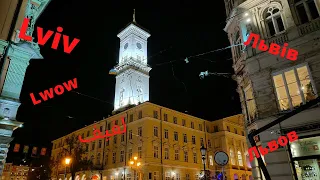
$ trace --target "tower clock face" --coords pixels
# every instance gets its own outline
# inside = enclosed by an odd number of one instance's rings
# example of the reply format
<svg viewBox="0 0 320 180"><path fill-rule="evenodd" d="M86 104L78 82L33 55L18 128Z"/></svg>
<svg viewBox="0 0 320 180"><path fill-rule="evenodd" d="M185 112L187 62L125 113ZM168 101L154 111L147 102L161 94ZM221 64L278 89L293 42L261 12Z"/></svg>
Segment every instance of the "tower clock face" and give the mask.
<svg viewBox="0 0 320 180"><path fill-rule="evenodd" d="M140 43L138 43L136 44L138 49L141 50L142 46Z"/></svg>
<svg viewBox="0 0 320 180"><path fill-rule="evenodd" d="M128 47L128 43L127 42L124 46L125 51Z"/></svg>

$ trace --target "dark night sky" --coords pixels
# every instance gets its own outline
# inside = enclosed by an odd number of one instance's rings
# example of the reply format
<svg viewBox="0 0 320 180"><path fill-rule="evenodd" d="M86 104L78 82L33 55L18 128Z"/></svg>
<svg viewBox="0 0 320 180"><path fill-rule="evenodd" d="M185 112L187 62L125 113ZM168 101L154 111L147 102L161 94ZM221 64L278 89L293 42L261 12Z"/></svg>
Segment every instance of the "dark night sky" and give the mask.
<svg viewBox="0 0 320 180"><path fill-rule="evenodd" d="M150 102L183 112L187 110L192 115L209 120L214 120L240 113L239 97L236 91L236 82L228 78L211 76L200 81L199 75L201 71L233 73L231 57L230 49L205 55L199 57L217 62L212 62L201 59L191 58L188 64L184 63L183 58L228 46L227 34L223 31L225 24L225 11L223 1L194 1L172 1L157 3L146 1L139 3L132 1L86 1L82 2L75 0L52 0L38 20L35 26L56 32L56 28L60 26L64 28L62 34L69 35L70 39L77 38L81 41L70 54L63 53L62 40L57 50L51 49L52 38L41 48L41 52L45 59L31 61L26 73L24 84L20 98L22 103L18 113L18 120L24 122L24 127L14 131L15 140L11 143L11 148L16 143L51 147L51 141L89 124L100 120L110 114L113 108L115 77L107 73L117 63L120 39L115 35L132 20L133 9L136 8L136 22L150 31L151 35L148 40L148 57L153 57L148 60L148 64L153 68L150 72ZM32 92L36 94L76 77L78 80L78 92L101 99L100 101L70 92L64 93L63 95L34 106L31 101L29 94ZM156 65L174 60L181 60L173 64L174 74L179 80L174 79L171 64ZM187 92L182 84L185 83ZM32 36L36 37L36 30ZM75 117L70 119L66 116Z"/></svg>

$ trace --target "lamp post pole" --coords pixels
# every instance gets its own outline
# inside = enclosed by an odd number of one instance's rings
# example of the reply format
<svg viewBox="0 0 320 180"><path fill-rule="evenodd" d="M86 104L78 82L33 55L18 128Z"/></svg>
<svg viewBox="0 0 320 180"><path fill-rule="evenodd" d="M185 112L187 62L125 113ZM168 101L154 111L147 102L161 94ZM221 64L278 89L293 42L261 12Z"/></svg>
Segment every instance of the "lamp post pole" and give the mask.
<svg viewBox="0 0 320 180"><path fill-rule="evenodd" d="M66 179L66 173L67 165L69 165L71 161L71 159L69 158L65 158L65 162L63 163L65 163L65 167L64 180Z"/></svg>
<svg viewBox="0 0 320 180"><path fill-rule="evenodd" d="M202 156L203 163L204 167L204 180L207 180L206 171L205 167L206 153L207 149L205 148L203 144L202 143L202 147L200 149Z"/></svg>
<svg viewBox="0 0 320 180"><path fill-rule="evenodd" d="M138 159L135 155L134 160L135 161L130 161L129 163L132 171L132 166L135 165L133 166L137 168L134 168L134 173L133 174L134 178L132 179L137 180L137 176L136 169L138 169L138 167L142 164L139 162L137 162L137 158Z"/></svg>

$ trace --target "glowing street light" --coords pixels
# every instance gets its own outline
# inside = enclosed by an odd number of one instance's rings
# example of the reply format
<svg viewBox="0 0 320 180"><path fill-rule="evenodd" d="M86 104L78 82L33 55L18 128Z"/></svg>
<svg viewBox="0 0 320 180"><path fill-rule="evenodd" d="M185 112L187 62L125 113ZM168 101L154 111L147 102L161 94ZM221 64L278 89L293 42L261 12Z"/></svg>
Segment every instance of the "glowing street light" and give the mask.
<svg viewBox="0 0 320 180"><path fill-rule="evenodd" d="M246 22L250 22L251 20L249 17L246 21Z"/></svg>
<svg viewBox="0 0 320 180"><path fill-rule="evenodd" d="M135 162L137 159L136 155L134 158Z"/></svg>
<svg viewBox="0 0 320 180"><path fill-rule="evenodd" d="M140 166L142 164L139 162L138 161L137 166Z"/></svg>
<svg viewBox="0 0 320 180"><path fill-rule="evenodd" d="M250 14L246 13L244 15L245 17L249 15Z"/></svg>
<svg viewBox="0 0 320 180"><path fill-rule="evenodd" d="M119 173L117 172L115 172L115 176L118 176Z"/></svg>
<svg viewBox="0 0 320 180"><path fill-rule="evenodd" d="M67 165L69 165L71 161L71 158L65 158L64 164L65 162L65 168L64 179L66 179L66 171Z"/></svg>
<svg viewBox="0 0 320 180"><path fill-rule="evenodd" d="M130 161L130 164L133 165L134 163L134 161Z"/></svg>
<svg viewBox="0 0 320 180"><path fill-rule="evenodd" d="M65 160L65 164L68 165L70 164L71 160L70 158L66 158Z"/></svg>

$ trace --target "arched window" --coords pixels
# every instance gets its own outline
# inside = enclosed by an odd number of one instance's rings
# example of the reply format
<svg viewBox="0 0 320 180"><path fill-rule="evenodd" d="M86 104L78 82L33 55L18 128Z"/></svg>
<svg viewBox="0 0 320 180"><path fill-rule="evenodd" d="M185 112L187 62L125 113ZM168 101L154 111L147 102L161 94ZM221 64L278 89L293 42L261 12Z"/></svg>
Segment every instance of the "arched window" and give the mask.
<svg viewBox="0 0 320 180"><path fill-rule="evenodd" d="M266 28L269 36L272 36L281 32L285 30L283 21L281 16L280 11L278 8L273 7L269 7L265 12L264 16L265 20Z"/></svg>
<svg viewBox="0 0 320 180"><path fill-rule="evenodd" d="M97 164L100 165L100 158L101 160L100 156L101 157L100 153L98 153L97 158Z"/></svg>
<svg viewBox="0 0 320 180"><path fill-rule="evenodd" d="M235 165L235 155L233 149L230 149L230 153L231 163L233 165Z"/></svg>
<svg viewBox="0 0 320 180"><path fill-rule="evenodd" d="M239 150L238 152L238 162L239 166L243 166L242 154Z"/></svg>

